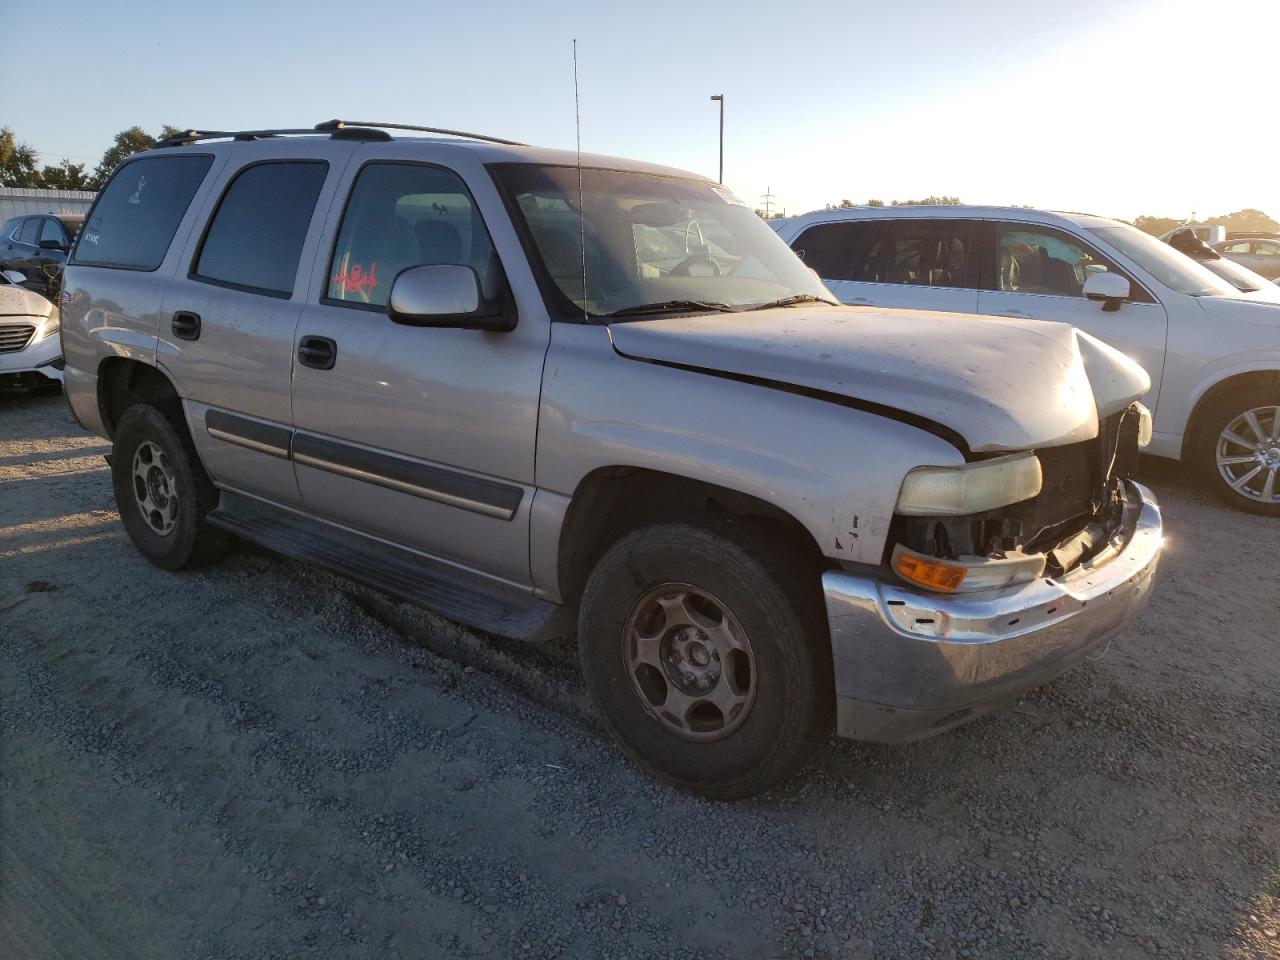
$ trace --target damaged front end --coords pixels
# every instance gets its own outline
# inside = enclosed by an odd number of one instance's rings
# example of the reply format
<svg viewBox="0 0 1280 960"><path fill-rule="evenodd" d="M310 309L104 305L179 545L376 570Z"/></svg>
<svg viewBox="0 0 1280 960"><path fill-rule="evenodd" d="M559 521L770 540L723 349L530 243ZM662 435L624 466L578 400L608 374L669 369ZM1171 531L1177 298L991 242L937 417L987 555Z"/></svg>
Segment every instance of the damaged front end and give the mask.
<svg viewBox="0 0 1280 960"><path fill-rule="evenodd" d="M1139 447L1150 438L1150 415L1139 402L1102 419L1094 439L1014 455L975 459L961 468L923 468L923 478L907 476L893 521L884 561L903 581L928 590L946 593L963 593L1027 583L1042 576L1060 577L1111 548L1121 526L1126 504L1125 482L1136 470Z"/></svg>

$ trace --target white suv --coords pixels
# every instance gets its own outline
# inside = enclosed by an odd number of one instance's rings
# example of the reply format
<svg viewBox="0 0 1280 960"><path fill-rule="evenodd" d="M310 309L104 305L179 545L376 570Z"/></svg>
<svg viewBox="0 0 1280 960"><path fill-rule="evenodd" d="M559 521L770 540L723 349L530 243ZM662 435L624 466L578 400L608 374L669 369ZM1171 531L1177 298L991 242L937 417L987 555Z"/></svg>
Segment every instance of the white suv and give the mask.
<svg viewBox="0 0 1280 960"><path fill-rule="evenodd" d="M1280 517L1280 289L1243 293L1167 245L1122 222L1092 216L1007 208L956 206L907 206L824 210L770 223L843 303L871 307L925 309L1067 322L1100 338L1144 365L1153 383L1145 401L1154 412L1154 436L1148 452L1168 458L1188 459L1225 501L1257 513Z"/></svg>

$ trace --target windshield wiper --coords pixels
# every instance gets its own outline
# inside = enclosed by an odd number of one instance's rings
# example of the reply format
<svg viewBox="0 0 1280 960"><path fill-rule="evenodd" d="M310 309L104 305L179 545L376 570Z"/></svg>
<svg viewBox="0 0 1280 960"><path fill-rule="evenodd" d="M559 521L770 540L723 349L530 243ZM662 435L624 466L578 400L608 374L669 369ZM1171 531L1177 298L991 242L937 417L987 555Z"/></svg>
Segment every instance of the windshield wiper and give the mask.
<svg viewBox="0 0 1280 960"><path fill-rule="evenodd" d="M624 308L602 315L603 319L616 318L655 313L686 312L695 310L721 312L734 312L734 308L727 303L696 300L669 300L637 305Z"/></svg>
<svg viewBox="0 0 1280 960"><path fill-rule="evenodd" d="M752 306L750 310L759 310L811 303L823 303L829 305L839 305L838 301L830 300L810 294L798 294L761 304Z"/></svg>

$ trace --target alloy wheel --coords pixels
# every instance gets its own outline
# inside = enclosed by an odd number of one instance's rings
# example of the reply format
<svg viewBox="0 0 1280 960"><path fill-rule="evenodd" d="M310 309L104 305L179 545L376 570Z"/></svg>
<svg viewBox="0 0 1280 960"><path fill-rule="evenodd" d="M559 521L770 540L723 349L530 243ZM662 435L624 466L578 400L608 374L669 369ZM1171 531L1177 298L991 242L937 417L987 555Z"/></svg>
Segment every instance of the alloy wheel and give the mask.
<svg viewBox="0 0 1280 960"><path fill-rule="evenodd" d="M1234 492L1253 501L1267 505L1280 504L1280 482L1276 479L1280 469L1280 406L1262 406L1245 411L1233 419L1219 435L1215 450L1217 468L1222 478Z"/></svg>

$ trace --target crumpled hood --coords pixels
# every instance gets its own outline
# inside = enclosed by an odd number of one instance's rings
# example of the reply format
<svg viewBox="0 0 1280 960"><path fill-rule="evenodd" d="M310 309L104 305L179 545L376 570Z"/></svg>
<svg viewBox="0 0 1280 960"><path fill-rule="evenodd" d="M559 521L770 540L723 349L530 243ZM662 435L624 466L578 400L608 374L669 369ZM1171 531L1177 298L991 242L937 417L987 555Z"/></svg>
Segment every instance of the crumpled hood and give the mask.
<svg viewBox="0 0 1280 960"><path fill-rule="evenodd" d="M1119 411L1150 389L1150 379L1140 366L1106 344L1066 324L947 313L819 306L614 323L609 328L614 348L628 358L664 362L818 390L893 409L940 424L964 438L973 452L1013 451L1078 442L1096 436L1099 417Z"/></svg>
<svg viewBox="0 0 1280 960"><path fill-rule="evenodd" d="M21 287L9 284L0 284L0 316L23 316L41 318L49 316L53 308L52 302L45 297Z"/></svg>

